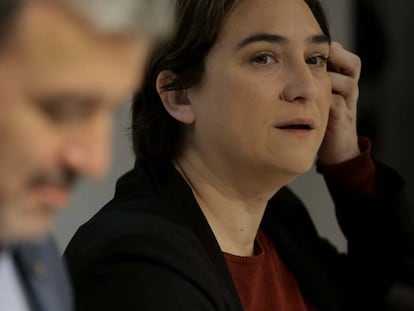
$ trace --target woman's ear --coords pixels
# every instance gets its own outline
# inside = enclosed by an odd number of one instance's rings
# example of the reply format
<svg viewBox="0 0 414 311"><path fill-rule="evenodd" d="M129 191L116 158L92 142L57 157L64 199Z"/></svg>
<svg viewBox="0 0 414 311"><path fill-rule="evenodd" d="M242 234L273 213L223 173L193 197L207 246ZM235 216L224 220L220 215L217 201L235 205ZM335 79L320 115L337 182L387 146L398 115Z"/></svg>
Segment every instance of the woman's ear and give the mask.
<svg viewBox="0 0 414 311"><path fill-rule="evenodd" d="M177 120L181 122L186 124L190 124L194 122L195 117L192 105L187 95L187 89L171 90L173 91L164 90L164 87L172 82L176 79L177 75L173 72L169 70L164 70L159 73L156 82L156 88L158 93L165 108L170 115Z"/></svg>

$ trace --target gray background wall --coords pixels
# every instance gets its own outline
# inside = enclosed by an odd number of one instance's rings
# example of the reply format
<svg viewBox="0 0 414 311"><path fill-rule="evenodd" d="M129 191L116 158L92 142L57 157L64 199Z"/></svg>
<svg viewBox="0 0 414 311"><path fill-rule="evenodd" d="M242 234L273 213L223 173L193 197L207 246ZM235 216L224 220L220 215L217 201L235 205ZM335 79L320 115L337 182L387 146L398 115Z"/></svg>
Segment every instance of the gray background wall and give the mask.
<svg viewBox="0 0 414 311"><path fill-rule="evenodd" d="M113 196L115 182L119 176L131 168L133 164L133 158L127 130L129 122L129 106L125 105L116 117L114 131L113 166L107 178L99 183L87 181L81 181L76 188L69 207L58 215L54 230L54 234L57 240L59 247L63 250L78 227L93 215ZM333 206L323 180L313 169L290 185L307 205L321 235L328 237L341 250L345 250L346 246L345 241L339 229L334 216ZM352 0L323 0L324 6L326 10L334 39L339 41L348 48L353 48L353 17Z"/></svg>

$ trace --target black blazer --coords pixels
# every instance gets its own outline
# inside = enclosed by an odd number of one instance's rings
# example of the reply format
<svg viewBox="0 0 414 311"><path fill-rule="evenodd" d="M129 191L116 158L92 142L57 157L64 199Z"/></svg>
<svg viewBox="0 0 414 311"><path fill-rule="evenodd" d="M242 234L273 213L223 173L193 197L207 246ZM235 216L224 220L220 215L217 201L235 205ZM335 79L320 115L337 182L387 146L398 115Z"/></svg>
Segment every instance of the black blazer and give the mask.
<svg viewBox="0 0 414 311"><path fill-rule="evenodd" d="M65 253L74 285L78 310L170 310L242 311L242 307L224 258L217 242L188 185L170 163L141 163L118 181L114 198L76 232ZM377 172L383 191L376 197L365 197L350 189L343 189L340 185L327 181L335 203L339 222L349 242L349 255L340 254L326 241L320 238L302 202L288 188L283 188L270 200L261 226L271 238L277 250L296 278L304 296L321 311L350 310L385 310L391 284L398 282L407 283L407 274L414 271L410 263L414 259L413 245L414 238L411 223L414 219L412 207L405 201L402 192L403 184L399 176L388 168L378 165Z"/></svg>

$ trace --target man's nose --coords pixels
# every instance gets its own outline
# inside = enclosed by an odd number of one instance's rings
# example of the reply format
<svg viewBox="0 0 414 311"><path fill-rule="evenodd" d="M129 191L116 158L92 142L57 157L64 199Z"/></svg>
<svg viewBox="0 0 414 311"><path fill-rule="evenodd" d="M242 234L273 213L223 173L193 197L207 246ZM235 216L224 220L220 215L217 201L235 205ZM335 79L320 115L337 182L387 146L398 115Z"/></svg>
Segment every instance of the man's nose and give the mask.
<svg viewBox="0 0 414 311"><path fill-rule="evenodd" d="M88 128L84 131L72 136L70 140L63 148L63 156L65 164L68 168L77 172L78 174L95 179L103 178L106 174L109 168L111 160L112 122L105 122L105 124L99 124Z"/></svg>

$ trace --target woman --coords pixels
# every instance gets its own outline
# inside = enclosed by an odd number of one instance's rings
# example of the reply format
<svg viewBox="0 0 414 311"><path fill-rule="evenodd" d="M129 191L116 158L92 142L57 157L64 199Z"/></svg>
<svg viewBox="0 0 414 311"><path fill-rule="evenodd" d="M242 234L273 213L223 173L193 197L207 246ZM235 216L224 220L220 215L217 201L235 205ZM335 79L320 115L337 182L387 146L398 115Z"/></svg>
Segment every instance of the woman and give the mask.
<svg viewBox="0 0 414 311"><path fill-rule="evenodd" d="M177 27L171 38L157 49L147 72L147 78L133 105L133 139L137 162L135 168L119 180L114 199L76 233L66 252L78 299L78 310L355 310L361 306L382 308L387 286L398 273L386 264L400 260L404 234L395 234L392 240L379 243L372 237L382 239L380 226L386 219L392 233L401 224L394 211L376 192L378 186L373 163L369 156L369 141L357 137L355 120L360 66L358 58L335 44L330 45L330 36L319 2L315 0L266 0L218 1L180 0L176 2ZM318 151L319 170L326 175L338 209L339 220L353 248L348 256L340 255L318 235L304 207L284 186L311 167ZM384 212L377 224L370 214L375 208ZM369 219L373 232L364 232L364 225ZM387 173L387 182L399 179L392 173ZM379 249L392 251L378 258ZM398 187L385 195L390 201ZM350 177L348 169L358 169Z"/></svg>

